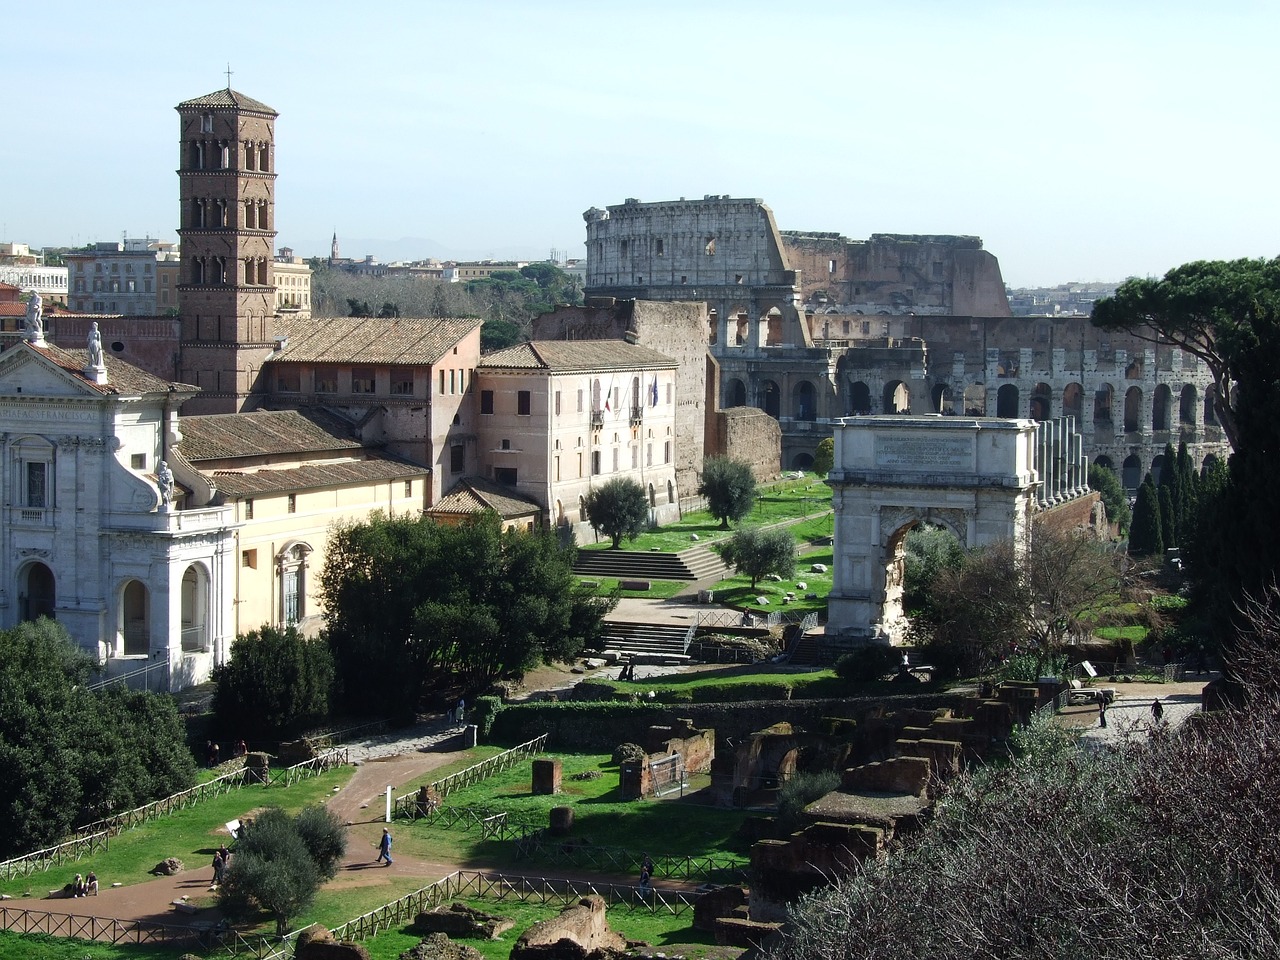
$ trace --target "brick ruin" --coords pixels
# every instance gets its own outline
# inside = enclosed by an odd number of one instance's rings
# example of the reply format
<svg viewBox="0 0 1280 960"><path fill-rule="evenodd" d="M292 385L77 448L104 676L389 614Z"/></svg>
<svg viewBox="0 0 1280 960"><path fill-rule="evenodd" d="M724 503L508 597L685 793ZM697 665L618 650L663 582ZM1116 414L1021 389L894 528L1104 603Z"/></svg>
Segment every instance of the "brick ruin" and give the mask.
<svg viewBox="0 0 1280 960"><path fill-rule="evenodd" d="M675 756L679 757L685 773L705 773L710 771L715 757L715 731L709 728L697 730L689 719L678 719L668 726L652 726L647 729L640 743L646 754L644 761L627 761L620 765L620 794L623 799L636 799L654 795L652 764Z"/></svg>
<svg viewBox="0 0 1280 960"><path fill-rule="evenodd" d="M746 946L757 942L784 923L788 905L805 894L849 874L864 860L883 855L889 844L922 828L941 785L971 763L1003 750L1015 726L1028 722L1035 709L1058 692L1055 684L1005 683L965 700L957 708L878 710L857 718L825 718L822 732L807 733L781 723L759 731L735 749L732 765L721 759L712 778L722 797L753 805L776 796L777 786L795 772L801 750L821 743L842 769L840 787L805 807L806 827L787 836L758 839L751 848L751 887L726 888L700 904L696 924L715 933L718 942Z"/></svg>

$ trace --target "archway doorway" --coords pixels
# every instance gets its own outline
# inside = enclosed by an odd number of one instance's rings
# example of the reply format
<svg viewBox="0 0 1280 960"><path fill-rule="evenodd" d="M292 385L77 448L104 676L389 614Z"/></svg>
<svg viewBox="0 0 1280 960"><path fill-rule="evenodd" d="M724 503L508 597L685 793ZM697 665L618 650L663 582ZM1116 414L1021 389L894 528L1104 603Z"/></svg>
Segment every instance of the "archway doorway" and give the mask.
<svg viewBox="0 0 1280 960"><path fill-rule="evenodd" d="M1030 401L1030 414L1032 419L1039 421L1051 419L1052 415L1052 391L1048 384L1041 382L1034 386Z"/></svg>
<svg viewBox="0 0 1280 960"><path fill-rule="evenodd" d="M930 412L946 415L954 415L954 406L951 388L945 384L936 384L931 391L931 407Z"/></svg>
<svg viewBox="0 0 1280 960"><path fill-rule="evenodd" d="M868 385L862 381L855 381L850 383L847 395L847 404L846 408L849 415L867 415L871 413L871 393Z"/></svg>
<svg viewBox="0 0 1280 960"><path fill-rule="evenodd" d="M797 384L794 391L795 414L796 420L807 421L813 421L817 418L815 389L812 383L806 380Z"/></svg>
<svg viewBox="0 0 1280 960"><path fill-rule="evenodd" d="M180 586L181 608L181 649L185 652L198 652L208 650L208 639L207 616L209 589L208 573L201 566L192 564L184 573Z"/></svg>
<svg viewBox="0 0 1280 960"><path fill-rule="evenodd" d="M1003 384L997 392L997 399L996 416L1000 418L1015 419L1019 417L1019 390L1014 384Z"/></svg>
<svg viewBox="0 0 1280 960"><path fill-rule="evenodd" d="M776 382L772 380L765 380L760 383L760 407L769 415L776 419L780 418L780 407L781 393Z"/></svg>
<svg viewBox="0 0 1280 960"><path fill-rule="evenodd" d="M144 656L150 652L149 591L145 584L136 579L128 581L122 592L119 617L119 633L124 656Z"/></svg>
<svg viewBox="0 0 1280 960"><path fill-rule="evenodd" d="M29 565L24 574L20 597L21 609L20 614L23 620L33 621L43 617L56 618L56 580L50 568L42 563L36 562Z"/></svg>
<svg viewBox="0 0 1280 960"><path fill-rule="evenodd" d="M1142 482L1141 461L1137 454L1129 455L1123 462L1121 478L1123 486L1127 489L1136 490Z"/></svg>
<svg viewBox="0 0 1280 960"><path fill-rule="evenodd" d="M726 386L726 408L742 407L746 405L747 399L747 393L745 384L741 379L731 378Z"/></svg>
<svg viewBox="0 0 1280 960"><path fill-rule="evenodd" d="M883 391L883 412L887 414L909 414L911 406L910 393L905 383L899 380L895 380L886 384Z"/></svg>

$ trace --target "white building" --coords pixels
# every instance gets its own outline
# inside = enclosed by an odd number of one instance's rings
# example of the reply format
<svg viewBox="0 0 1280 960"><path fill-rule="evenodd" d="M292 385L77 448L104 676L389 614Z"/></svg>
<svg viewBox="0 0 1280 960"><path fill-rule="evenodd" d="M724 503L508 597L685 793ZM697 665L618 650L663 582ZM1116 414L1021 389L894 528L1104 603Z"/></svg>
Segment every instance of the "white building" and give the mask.
<svg viewBox="0 0 1280 960"><path fill-rule="evenodd" d="M174 688L204 679L224 655L233 637L229 630L234 572L232 509L223 506L177 511L161 493L156 471L177 436L177 407L196 392L194 387L164 381L114 358L107 358L105 382L85 371L89 355L25 340L0 355L0 472L5 518L0 537L0 627L45 615L54 617L115 675L153 664Z"/></svg>

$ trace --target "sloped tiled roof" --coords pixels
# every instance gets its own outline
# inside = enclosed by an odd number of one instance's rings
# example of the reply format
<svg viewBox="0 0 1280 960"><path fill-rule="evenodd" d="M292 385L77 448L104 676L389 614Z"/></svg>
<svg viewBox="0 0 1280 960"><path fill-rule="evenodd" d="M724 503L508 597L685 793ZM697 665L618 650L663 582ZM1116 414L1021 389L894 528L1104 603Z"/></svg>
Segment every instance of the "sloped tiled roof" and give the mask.
<svg viewBox="0 0 1280 960"><path fill-rule="evenodd" d="M187 392L194 394L200 389L196 386L170 382L154 376L133 365L114 357L104 357L104 363L107 369L108 383L97 384L84 375L83 370L88 360L87 351L72 352L52 345L38 347L23 339L18 346L32 350L75 377L91 389L105 395L133 396L152 393Z"/></svg>
<svg viewBox="0 0 1280 960"><path fill-rule="evenodd" d="M265 113L278 116L277 111L261 102L229 88L225 88L206 95L182 102L178 105L177 109L181 110L185 108L228 108Z"/></svg>
<svg viewBox="0 0 1280 960"><path fill-rule="evenodd" d="M26 312L26 308L25 304L18 302L8 302L0 301L0 316L11 317L24 317Z"/></svg>
<svg viewBox="0 0 1280 960"><path fill-rule="evenodd" d="M287 362L428 365L437 362L462 339L483 323L480 318L331 318L296 322L283 348L267 359L270 363Z"/></svg>
<svg viewBox="0 0 1280 960"><path fill-rule="evenodd" d="M515 345L482 357L479 367L484 368L544 369L552 371L592 371L631 370L643 368L672 368L678 365L676 361L651 349L621 340L560 340L554 341L534 341Z"/></svg>
<svg viewBox="0 0 1280 960"><path fill-rule="evenodd" d="M426 512L430 514L477 514L490 509L507 518L541 512L541 506L533 500L524 497L512 488L503 486L479 477L469 477L460 481Z"/></svg>
<svg viewBox="0 0 1280 960"><path fill-rule="evenodd" d="M334 415L317 410L266 411L181 417L179 426L183 437L180 448L185 457L192 462L240 457L288 454L305 454L362 449L361 443L352 436L349 423Z"/></svg>
<svg viewBox="0 0 1280 960"><path fill-rule="evenodd" d="M208 475L221 493L232 498L273 493L279 493L332 486L387 481L423 476L430 473L429 469L391 459L376 459L310 464L292 468L245 471L217 470Z"/></svg>

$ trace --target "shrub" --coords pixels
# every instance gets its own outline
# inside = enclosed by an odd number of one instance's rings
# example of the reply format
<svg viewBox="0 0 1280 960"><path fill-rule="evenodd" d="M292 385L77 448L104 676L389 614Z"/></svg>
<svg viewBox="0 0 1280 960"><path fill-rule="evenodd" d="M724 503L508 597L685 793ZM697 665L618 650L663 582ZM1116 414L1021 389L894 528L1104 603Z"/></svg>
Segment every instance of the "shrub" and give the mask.
<svg viewBox="0 0 1280 960"><path fill-rule="evenodd" d="M477 726L477 735L480 740L488 740L495 719L505 706L499 697L492 696L481 696L476 699L471 712L472 723Z"/></svg>
<svg viewBox="0 0 1280 960"><path fill-rule="evenodd" d="M900 662L900 655L894 648L880 644L870 644L840 657L835 664L835 672L843 680L850 683L862 683L879 681Z"/></svg>
<svg viewBox="0 0 1280 960"><path fill-rule="evenodd" d="M618 745L613 751L611 759L612 763L619 765L626 762L642 762L647 754L641 746L635 743L627 742Z"/></svg>
<svg viewBox="0 0 1280 960"><path fill-rule="evenodd" d="M817 772L794 774L782 787L779 794L777 821L787 834L804 826L805 819L803 811L806 806L838 788L840 784L840 777L836 772L829 770Z"/></svg>
<svg viewBox="0 0 1280 960"><path fill-rule="evenodd" d="M293 626L282 629L264 626L240 636L232 646L230 660L214 668L213 677L216 687L213 704L219 727L228 734L252 729L257 736L295 732L327 719L334 676L334 662L327 643L322 639L305 637Z"/></svg>

